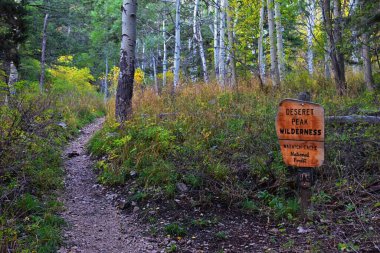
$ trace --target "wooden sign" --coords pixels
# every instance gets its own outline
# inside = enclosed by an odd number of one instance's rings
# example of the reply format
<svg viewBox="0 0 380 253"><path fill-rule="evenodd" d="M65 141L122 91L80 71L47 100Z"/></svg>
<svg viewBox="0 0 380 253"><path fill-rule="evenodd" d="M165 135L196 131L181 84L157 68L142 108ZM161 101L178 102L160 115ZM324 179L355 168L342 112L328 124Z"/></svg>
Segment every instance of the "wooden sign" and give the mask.
<svg viewBox="0 0 380 253"><path fill-rule="evenodd" d="M279 108L276 120L276 131L279 141L284 162L287 166L306 167L318 167L322 165L324 160L324 137L325 133L324 126L324 110L322 106L318 104L292 99L286 99L280 102Z"/></svg>

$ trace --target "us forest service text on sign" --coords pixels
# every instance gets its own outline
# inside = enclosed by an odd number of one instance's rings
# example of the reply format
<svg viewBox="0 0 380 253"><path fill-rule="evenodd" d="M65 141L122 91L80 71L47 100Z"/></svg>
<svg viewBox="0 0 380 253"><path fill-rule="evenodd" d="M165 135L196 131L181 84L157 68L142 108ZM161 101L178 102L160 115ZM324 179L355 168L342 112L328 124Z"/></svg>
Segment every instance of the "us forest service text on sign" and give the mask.
<svg viewBox="0 0 380 253"><path fill-rule="evenodd" d="M322 106L318 104L292 99L286 99L280 102L276 120L276 130L279 141L284 162L287 166L306 167L318 167L322 165L324 160L324 137L325 133L324 126L324 110Z"/></svg>

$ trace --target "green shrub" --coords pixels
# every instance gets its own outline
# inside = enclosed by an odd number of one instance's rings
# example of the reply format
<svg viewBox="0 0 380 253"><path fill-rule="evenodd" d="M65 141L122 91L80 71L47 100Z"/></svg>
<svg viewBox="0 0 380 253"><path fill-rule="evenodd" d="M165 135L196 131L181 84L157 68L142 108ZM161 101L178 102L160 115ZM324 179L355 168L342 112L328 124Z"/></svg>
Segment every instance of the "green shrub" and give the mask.
<svg viewBox="0 0 380 253"><path fill-rule="evenodd" d="M61 209L61 205L56 199L56 191L63 186L63 175L61 155L62 148L68 139L78 132L78 128L88 123L105 112L103 99L89 82L92 78L88 70L65 67L57 67L53 70L48 70L46 78L46 91L41 95L37 80L40 69L37 61L29 59L21 64L20 72L25 79L14 84L15 94L7 97L8 103L4 103L6 93L0 90L0 197L0 221L1 225L0 234L0 252L3 245L15 252L56 252L61 242L60 233L63 222L56 214ZM6 84L0 81L0 87ZM61 123L65 123L66 127Z"/></svg>
<svg viewBox="0 0 380 253"><path fill-rule="evenodd" d="M179 224L177 223L173 223L166 225L164 229L167 234L173 236L181 236L181 237L186 235L187 233L186 229Z"/></svg>

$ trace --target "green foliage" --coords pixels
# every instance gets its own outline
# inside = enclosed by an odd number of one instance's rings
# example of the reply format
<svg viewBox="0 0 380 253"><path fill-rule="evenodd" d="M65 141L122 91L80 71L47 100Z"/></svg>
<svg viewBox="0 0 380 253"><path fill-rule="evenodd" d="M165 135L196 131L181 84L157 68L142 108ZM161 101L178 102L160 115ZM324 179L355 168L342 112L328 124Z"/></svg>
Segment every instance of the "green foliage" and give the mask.
<svg viewBox="0 0 380 253"><path fill-rule="evenodd" d="M15 94L8 98L8 104L0 102L0 162L0 207L2 211L0 215L1 228L0 243L15 252L25 251L30 252L56 252L61 244L61 228L64 224L63 220L56 215L61 209L61 204L56 201L56 191L63 187L63 177L61 151L62 147L70 137L77 132L78 128L104 113L103 101L89 82L92 78L88 69L78 69L73 67L61 66L48 70L46 92L40 95L37 81L33 81L38 66L34 60L24 62L21 69L26 72L30 70L30 76L26 76L26 80L14 84ZM4 99L4 94L0 94L0 101Z"/></svg>
<svg viewBox="0 0 380 253"><path fill-rule="evenodd" d="M249 212L256 211L258 210L258 206L257 205L254 201L248 199L244 200L241 204L241 208L244 210Z"/></svg>
<svg viewBox="0 0 380 253"><path fill-rule="evenodd" d="M137 201L141 201L147 197L148 196L147 193L143 192L138 192L136 193L132 196L131 200Z"/></svg>
<svg viewBox="0 0 380 253"><path fill-rule="evenodd" d="M165 186L168 194L172 196L176 188L171 185L177 180L177 175L172 163L164 159L176 149L175 141L176 137L173 133L159 126L153 122L137 121L128 125L125 130L125 135L120 138L120 131L117 124L113 123L106 126L104 130L96 135L89 143L89 150L96 155L108 155L108 161L101 161L97 164L100 169L100 180L104 183L108 184L123 183L127 174L135 169L139 174L139 179L143 185L150 186ZM122 162L122 166L117 166L118 162Z"/></svg>
<svg viewBox="0 0 380 253"><path fill-rule="evenodd" d="M104 129L95 135L89 145L90 152L102 158L101 162L113 176L122 175L121 183L133 182L140 191L159 198L172 198L184 193L177 189L179 183L184 183L188 189L186 193L194 199L191 204L196 205L204 205L223 204L237 207L246 212L258 212L271 215L278 219L294 220L299 211L299 204L294 195L296 189L291 171L284 165L276 136L274 123L278 104L284 97L297 97L299 91L303 91L305 87L312 93L312 100L320 103L324 106L327 115L344 115L354 113L373 112L378 100L378 93L369 93L355 89L345 97L336 97L333 83L317 76L312 78L307 74L302 73L287 81L287 86L268 94L251 86L240 85L238 90L223 90L215 85L198 85L181 87L174 99L164 94L159 98L148 89L136 96L135 116L121 127L110 116ZM338 126L327 124L326 144L328 149L324 171L335 172L329 175L329 187L324 188L312 197L315 205L323 205L332 201L332 188L337 187L341 190L348 188L352 180L343 176L347 167L373 171L380 162L375 153L378 152L377 139L379 128L360 124L337 130ZM354 157L363 139L367 148L355 167L347 157ZM351 154L344 159L342 149ZM100 169L100 178L103 173Z"/></svg>
<svg viewBox="0 0 380 253"><path fill-rule="evenodd" d="M319 193L313 195L311 199L312 202L319 204L324 204L329 202L333 199L332 198L330 195L323 191L322 191L318 192Z"/></svg>
<svg viewBox="0 0 380 253"><path fill-rule="evenodd" d="M224 231L220 231L215 234L216 239L221 240L226 240L227 238L227 233Z"/></svg>
<svg viewBox="0 0 380 253"><path fill-rule="evenodd" d="M173 236L178 236L182 237L186 235L187 233L186 229L184 227L177 223L171 223L167 225L166 225L164 229L167 234Z"/></svg>
<svg viewBox="0 0 380 253"><path fill-rule="evenodd" d="M169 253L172 252L177 252L178 248L178 247L174 242L173 244L169 244L171 245L167 248L166 249L165 251Z"/></svg>
<svg viewBox="0 0 380 253"><path fill-rule="evenodd" d="M207 227L211 225L211 221L209 220L204 219L200 218L198 219L196 219L191 222L193 226L200 227L198 228L203 228Z"/></svg>
<svg viewBox="0 0 380 253"><path fill-rule="evenodd" d="M258 198L264 201L265 204L268 205L276 218L286 218L290 220L294 219L299 209L299 205L297 200L293 198L289 199L285 199L285 198L279 196L275 196L271 194L266 191L260 191L258 194Z"/></svg>
<svg viewBox="0 0 380 253"><path fill-rule="evenodd" d="M346 243L339 243L337 247L340 252L356 252L358 251L360 247L359 246L354 244L350 242Z"/></svg>

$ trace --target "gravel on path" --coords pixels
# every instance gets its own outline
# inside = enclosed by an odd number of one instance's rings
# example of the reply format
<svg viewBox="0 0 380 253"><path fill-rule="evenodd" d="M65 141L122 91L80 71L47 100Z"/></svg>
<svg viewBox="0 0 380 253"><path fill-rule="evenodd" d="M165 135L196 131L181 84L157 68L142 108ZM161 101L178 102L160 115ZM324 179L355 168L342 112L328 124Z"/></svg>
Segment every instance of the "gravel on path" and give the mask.
<svg viewBox="0 0 380 253"><path fill-rule="evenodd" d="M142 235L143 231L133 214L128 215L122 214L118 208L112 203L112 194L107 190L96 182L96 176L93 169L94 162L86 152L85 146L95 132L101 128L105 118L99 118L96 121L82 129L80 136L69 144L63 154L65 160L64 165L66 175L65 182L65 189L61 198L65 209L61 215L69 225L64 232L64 246L57 252L62 253L99 253L97 252L116 253L153 252L162 252L158 249L157 242L152 238L147 238Z"/></svg>

